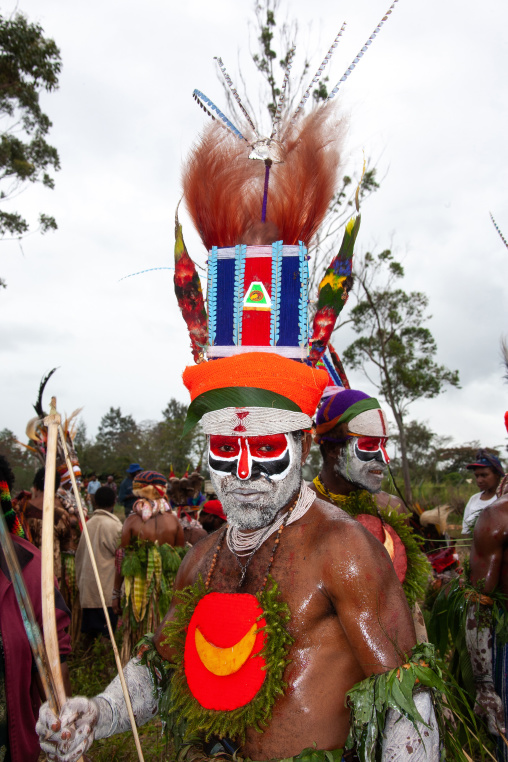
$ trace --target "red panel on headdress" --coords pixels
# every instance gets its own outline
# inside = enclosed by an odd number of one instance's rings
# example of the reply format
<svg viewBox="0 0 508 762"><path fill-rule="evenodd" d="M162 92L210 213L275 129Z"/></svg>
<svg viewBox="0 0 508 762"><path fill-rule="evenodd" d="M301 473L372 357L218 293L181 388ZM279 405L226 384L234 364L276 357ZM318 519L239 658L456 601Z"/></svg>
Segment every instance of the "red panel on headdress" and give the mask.
<svg viewBox="0 0 508 762"><path fill-rule="evenodd" d="M268 346L270 343L270 311L264 311L244 310L242 322L242 346ZM272 260L268 257L255 257L246 259L245 265L244 288L244 297L253 281L259 281L263 283L270 297L271 297L271 284L272 276L271 272Z"/></svg>
<svg viewBox="0 0 508 762"><path fill-rule="evenodd" d="M259 629L266 625L265 618L255 621L264 613L256 598L250 594L233 594L209 593L198 603L190 621L187 631L184 656L184 667L189 689L196 699L204 708L223 711L230 711L246 705L252 700L261 687L265 678L265 660L260 654L265 642L266 636L264 632L258 632L250 656L239 670L229 675L219 676L212 673L203 664L196 649L195 634L197 626L208 643L220 648L231 648L241 641L255 623Z"/></svg>

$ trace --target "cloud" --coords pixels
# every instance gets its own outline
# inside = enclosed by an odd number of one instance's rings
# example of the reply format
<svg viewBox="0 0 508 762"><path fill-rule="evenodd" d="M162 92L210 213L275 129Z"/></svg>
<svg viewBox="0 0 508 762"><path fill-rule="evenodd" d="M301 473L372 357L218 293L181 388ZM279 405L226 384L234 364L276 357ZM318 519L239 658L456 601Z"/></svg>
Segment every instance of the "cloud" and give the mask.
<svg viewBox="0 0 508 762"><path fill-rule="evenodd" d="M246 23L252 18L252 2L190 0L181 4L149 0L141 14L134 0L67 5L55 0L25 0L22 10L61 46L63 63L60 91L43 96L43 104L54 124L49 139L60 151L62 163L54 192L33 186L14 205L34 218L41 209L57 216L58 233L31 237L22 244L2 242L2 274L9 287L0 293L3 361L0 376L9 401L4 424L21 436L42 374L53 365L62 365L52 382L67 411L84 404L89 433L94 433L102 414L113 404L140 420L157 418L170 396L187 399L179 376L191 357L188 338L172 289L172 273L161 271L118 282L123 276L149 267L171 265L175 207L180 197L180 163L206 119L190 98L196 86L223 106L225 101L212 56L221 54L241 91L238 60L253 103L259 95L259 79L248 56L256 34ZM505 139L508 103L503 94L508 55L504 41L508 10L503 0L494 0L478 14L465 13L462 2L430 0L424 8L412 3L399 3L382 31L339 94L350 124L347 146L348 171L360 171L364 152L378 161L381 188L364 206L359 249L392 246L404 259L406 289L424 291L430 298L431 329L438 343L440 362L460 370L463 388L415 405L415 416L459 441L479 438L489 444L503 438L502 421L507 394L498 364L499 337L506 332L507 254L487 215L492 210L505 234L508 230L507 145ZM330 0L314 5L294 0L281 7L299 21L299 62L309 53L316 69L344 19L349 23L329 69L331 84L338 80L387 9L384 0L347 0L339 6ZM182 208L185 239L190 252L202 264L207 255ZM345 330L335 341L340 352L351 339ZM14 0L3 9L7 14L15 7ZM354 384L366 385L358 375Z"/></svg>

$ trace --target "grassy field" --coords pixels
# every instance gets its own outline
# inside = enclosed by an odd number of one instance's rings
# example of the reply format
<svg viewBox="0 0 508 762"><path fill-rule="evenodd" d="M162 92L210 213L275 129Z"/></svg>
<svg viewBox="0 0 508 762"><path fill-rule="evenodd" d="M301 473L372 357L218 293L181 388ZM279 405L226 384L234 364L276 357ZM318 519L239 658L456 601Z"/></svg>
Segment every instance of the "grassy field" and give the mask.
<svg viewBox="0 0 508 762"><path fill-rule="evenodd" d="M69 666L73 695L81 695L92 696L102 691L117 674L113 652L110 642L98 640L86 653L79 647L69 659ZM86 756L93 762L137 762L138 757L131 731L106 739L102 739L95 742ZM172 759L162 734L161 721L157 719L139 728L140 741L144 756L146 762L159 762ZM122 640L120 631L117 635L117 641Z"/></svg>

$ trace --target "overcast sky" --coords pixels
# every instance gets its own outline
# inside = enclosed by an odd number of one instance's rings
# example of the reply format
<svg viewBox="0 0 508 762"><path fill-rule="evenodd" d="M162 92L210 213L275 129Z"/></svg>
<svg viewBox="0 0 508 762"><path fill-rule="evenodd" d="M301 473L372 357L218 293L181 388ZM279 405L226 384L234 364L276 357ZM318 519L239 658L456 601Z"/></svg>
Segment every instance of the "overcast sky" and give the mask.
<svg viewBox="0 0 508 762"><path fill-rule="evenodd" d="M4 16L17 8L39 23L60 48L63 64L59 90L42 101L54 125L49 140L60 152L61 166L54 191L32 186L4 208L22 211L34 220L40 210L57 217L58 232L28 237L22 244L3 241L0 274L9 286L0 292L2 417L0 423L22 439L42 374L60 365L48 388L63 414L81 405L89 434L95 434L101 416L114 404L139 421L158 418L170 397L188 401L180 373L192 361L188 336L174 297L171 271L163 270L120 281L123 276L146 268L172 266L175 208L180 196L180 166L183 158L207 118L190 97L196 87L222 106L225 102L212 57L221 55L235 83L241 68L252 101L258 100L258 80L248 57L253 35L253 0L145 0L88 0L77 4L56 0L27 0L3 5ZM392 248L405 266L404 288L424 291L430 298L430 327L437 341L439 361L460 372L462 388L413 404L410 414L458 443L477 439L489 447L506 442L503 418L508 402L500 359L500 338L507 335L508 252L489 220L489 210L508 235L507 47L508 6L505 0L492 0L481 7L469 0L400 0L382 31L341 92L342 109L349 125L344 155L346 171L359 172L363 150L377 165L382 187L363 206L358 251ZM344 19L349 23L329 69L331 83L336 82L389 6L386 0L281 0L281 15L299 19L299 59L311 54L316 69ZM192 256L203 264L206 252L183 214L185 240ZM349 372L351 385L373 393L359 372ZM334 338L339 352L352 340L346 328Z"/></svg>

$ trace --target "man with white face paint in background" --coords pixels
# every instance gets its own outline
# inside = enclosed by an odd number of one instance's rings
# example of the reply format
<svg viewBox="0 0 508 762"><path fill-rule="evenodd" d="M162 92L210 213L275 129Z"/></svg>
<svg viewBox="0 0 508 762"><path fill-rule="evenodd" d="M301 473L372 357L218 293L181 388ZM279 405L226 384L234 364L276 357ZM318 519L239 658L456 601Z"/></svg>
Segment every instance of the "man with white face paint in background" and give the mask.
<svg viewBox="0 0 508 762"><path fill-rule="evenodd" d="M322 468L310 486L321 498L345 511L363 524L385 547L394 565L397 575L409 593L408 602L411 607L418 640L427 640L427 634L422 613L416 600L414 583L420 591L419 597L423 598L430 568L401 516L407 515L406 508L400 499L381 490L381 486L388 469L389 457L386 450L389 432L386 416L377 400L358 390L345 389L332 395L324 396L317 413L314 438L319 445L323 461Z"/></svg>
<svg viewBox="0 0 508 762"><path fill-rule="evenodd" d="M408 512L400 499L381 490L382 480L386 474L389 458L386 449L389 434L387 419L377 400L358 390L345 389L342 391L324 398L316 416L315 441L319 444L323 462L320 473L313 483L314 490L330 502L335 503L334 496L346 496L359 489L364 490L376 495L375 501L379 508L391 508L402 514Z"/></svg>

